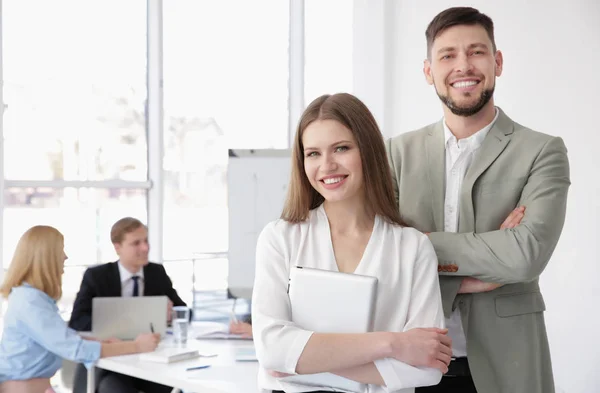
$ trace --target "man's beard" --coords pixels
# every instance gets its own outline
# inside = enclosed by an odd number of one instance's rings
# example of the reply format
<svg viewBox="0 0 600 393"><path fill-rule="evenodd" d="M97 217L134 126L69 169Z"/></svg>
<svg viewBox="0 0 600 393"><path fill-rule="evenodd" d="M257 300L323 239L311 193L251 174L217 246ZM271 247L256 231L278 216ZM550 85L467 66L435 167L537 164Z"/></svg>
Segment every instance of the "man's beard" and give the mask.
<svg viewBox="0 0 600 393"><path fill-rule="evenodd" d="M436 88L436 92L441 101L449 108L452 113L458 116L467 117L473 116L481 110L490 100L493 96L495 85L491 88L483 91L480 96L478 101L472 105L468 106L459 106L449 95L447 96L441 95Z"/></svg>

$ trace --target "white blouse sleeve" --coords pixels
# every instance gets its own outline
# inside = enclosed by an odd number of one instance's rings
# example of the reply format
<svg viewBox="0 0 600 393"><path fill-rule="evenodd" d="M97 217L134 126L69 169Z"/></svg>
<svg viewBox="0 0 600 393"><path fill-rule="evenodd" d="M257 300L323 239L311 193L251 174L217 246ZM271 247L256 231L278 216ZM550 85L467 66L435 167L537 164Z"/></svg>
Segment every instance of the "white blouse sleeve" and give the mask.
<svg viewBox="0 0 600 393"><path fill-rule="evenodd" d="M432 327L445 328L445 322L443 313L437 268L438 262L433 246L426 235L420 234L418 246L417 258L414 264L410 304L404 331L421 327ZM375 360L375 364L387 387L387 392L393 392L402 389L435 385L441 381L442 373L438 369L416 367L391 358Z"/></svg>
<svg viewBox="0 0 600 393"><path fill-rule="evenodd" d="M283 237L283 233L287 224L283 221L276 221L267 225L263 230L258 239L256 253L256 267L252 301L252 325L254 341L257 357L261 366L266 369L292 374L296 374L297 362L313 332L301 329L291 321L291 308L288 294L289 272L289 257Z"/></svg>

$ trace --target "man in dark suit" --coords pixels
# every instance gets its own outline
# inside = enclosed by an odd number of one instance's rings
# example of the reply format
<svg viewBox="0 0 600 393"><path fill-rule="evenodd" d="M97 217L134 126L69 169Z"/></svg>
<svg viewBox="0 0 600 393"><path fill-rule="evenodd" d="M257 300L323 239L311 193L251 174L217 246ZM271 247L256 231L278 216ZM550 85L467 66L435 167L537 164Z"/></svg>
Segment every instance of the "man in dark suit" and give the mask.
<svg viewBox="0 0 600 393"><path fill-rule="evenodd" d="M88 268L83 277L80 289L75 300L69 326L78 331L91 331L92 325L92 301L93 297L140 296L167 296L169 300L167 313L170 321L172 307L186 305L174 289L171 281L162 265L148 262L148 255L149 247L148 243L147 228L138 219L127 217L116 222L111 229L111 240L119 257L118 261ZM96 375L96 393L137 393L141 391L148 393L164 393L171 392L172 388L162 385L104 370L99 370ZM86 392L87 378L87 371L83 365L78 365L75 375L73 393L82 393Z"/></svg>

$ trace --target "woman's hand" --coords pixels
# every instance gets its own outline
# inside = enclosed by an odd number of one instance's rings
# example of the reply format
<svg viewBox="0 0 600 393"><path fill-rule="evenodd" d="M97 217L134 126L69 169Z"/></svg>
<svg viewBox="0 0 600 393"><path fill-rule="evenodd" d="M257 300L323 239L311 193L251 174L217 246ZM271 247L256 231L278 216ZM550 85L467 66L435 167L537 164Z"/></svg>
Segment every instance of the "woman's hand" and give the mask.
<svg viewBox="0 0 600 393"><path fill-rule="evenodd" d="M142 333L136 337L135 342L136 349L138 353L145 352L151 352L155 350L160 340L160 333Z"/></svg>
<svg viewBox="0 0 600 393"><path fill-rule="evenodd" d="M276 378L282 378L291 376L294 374L289 374L272 370L267 370L267 373L273 377Z"/></svg>
<svg viewBox="0 0 600 393"><path fill-rule="evenodd" d="M231 321L229 326L229 330L231 334L239 334L244 338L252 338L252 327L250 324L243 322L235 322Z"/></svg>
<svg viewBox="0 0 600 393"><path fill-rule="evenodd" d="M447 329L431 328L416 328L400 333L393 333L392 346L392 353L394 358L398 360L416 367L429 367L439 369L442 373L446 373L452 356L451 343L451 339L447 334Z"/></svg>

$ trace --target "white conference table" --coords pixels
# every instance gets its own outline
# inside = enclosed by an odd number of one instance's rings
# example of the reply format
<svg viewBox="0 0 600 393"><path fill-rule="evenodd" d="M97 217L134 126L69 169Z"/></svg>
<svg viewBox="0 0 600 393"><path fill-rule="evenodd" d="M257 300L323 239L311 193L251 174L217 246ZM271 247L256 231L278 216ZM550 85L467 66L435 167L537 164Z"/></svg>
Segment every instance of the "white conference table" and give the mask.
<svg viewBox="0 0 600 393"><path fill-rule="evenodd" d="M174 393L180 389L186 392L203 393L255 393L259 392L257 385L258 362L236 361L235 354L237 350L253 347L253 342L246 340L232 340L220 339L202 340L190 339L186 345L189 348L198 349L201 354L217 354L217 356L208 358L202 357L167 364L163 363L141 360L139 354L102 358L97 362L96 367L165 385L174 387ZM95 384L94 380L95 376L94 368L89 368L88 374L87 392L93 393ZM186 371L187 368L210 363L211 366L202 370ZM170 337L162 341L159 347L174 346Z"/></svg>

